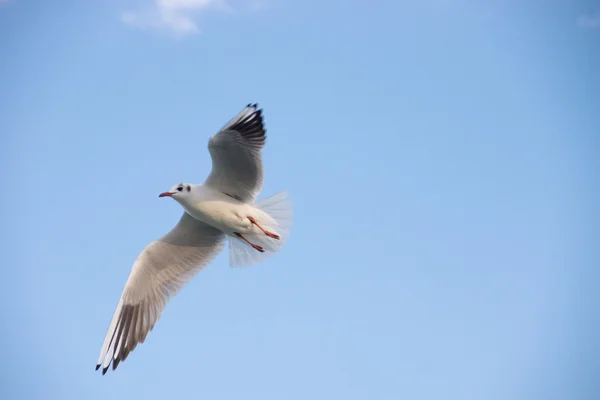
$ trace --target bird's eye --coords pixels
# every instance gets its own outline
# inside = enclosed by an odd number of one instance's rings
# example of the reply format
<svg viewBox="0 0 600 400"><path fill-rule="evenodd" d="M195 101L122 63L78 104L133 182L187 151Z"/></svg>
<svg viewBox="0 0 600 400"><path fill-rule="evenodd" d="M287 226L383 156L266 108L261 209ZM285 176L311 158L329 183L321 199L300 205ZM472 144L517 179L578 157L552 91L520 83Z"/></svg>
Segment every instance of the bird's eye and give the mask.
<svg viewBox="0 0 600 400"><path fill-rule="evenodd" d="M180 186L176 189L181 192L183 189L183 188L184 187Z"/></svg>

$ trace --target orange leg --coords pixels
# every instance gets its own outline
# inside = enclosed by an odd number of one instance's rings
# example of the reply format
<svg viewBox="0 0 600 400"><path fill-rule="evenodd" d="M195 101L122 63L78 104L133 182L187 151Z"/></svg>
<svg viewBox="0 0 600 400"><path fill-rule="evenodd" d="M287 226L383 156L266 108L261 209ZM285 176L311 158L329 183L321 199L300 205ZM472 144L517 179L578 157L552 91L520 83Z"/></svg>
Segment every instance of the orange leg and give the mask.
<svg viewBox="0 0 600 400"><path fill-rule="evenodd" d="M248 217L251 223L255 225L268 236L275 239L280 239L280 236L276 234L266 230L252 217Z"/></svg>
<svg viewBox="0 0 600 400"><path fill-rule="evenodd" d="M250 245L255 249L259 251L259 252L263 252L265 251L261 246L254 244L249 241L241 234L237 232L234 232L235 235L239 238L240 238Z"/></svg>

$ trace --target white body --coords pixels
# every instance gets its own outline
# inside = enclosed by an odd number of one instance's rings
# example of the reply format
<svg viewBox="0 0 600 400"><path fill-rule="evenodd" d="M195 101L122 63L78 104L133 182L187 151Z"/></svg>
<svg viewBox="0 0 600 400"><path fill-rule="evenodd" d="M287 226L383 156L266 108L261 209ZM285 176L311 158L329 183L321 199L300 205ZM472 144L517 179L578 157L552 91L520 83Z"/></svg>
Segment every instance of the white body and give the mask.
<svg viewBox="0 0 600 400"><path fill-rule="evenodd" d="M256 264L281 248L288 236L291 223L292 213L291 203L285 191L256 203L248 203L240 201L206 184L193 184L185 197L174 197L191 217L215 228L229 236L230 244L230 265L240 267ZM279 235L280 239L275 240L266 236L262 230L252 223L249 217L253 218L265 229ZM268 253L259 253L235 234L240 234L253 243L262 246Z"/></svg>
<svg viewBox="0 0 600 400"><path fill-rule="evenodd" d="M196 219L206 223L218 229L231 236L234 236L234 232L245 234L258 233L258 229L252 224L248 218L249 216L259 220L264 218L264 213L247 203L242 202L236 199L206 185L192 185L190 195L185 198L179 199L175 199L180 203L187 213Z"/></svg>

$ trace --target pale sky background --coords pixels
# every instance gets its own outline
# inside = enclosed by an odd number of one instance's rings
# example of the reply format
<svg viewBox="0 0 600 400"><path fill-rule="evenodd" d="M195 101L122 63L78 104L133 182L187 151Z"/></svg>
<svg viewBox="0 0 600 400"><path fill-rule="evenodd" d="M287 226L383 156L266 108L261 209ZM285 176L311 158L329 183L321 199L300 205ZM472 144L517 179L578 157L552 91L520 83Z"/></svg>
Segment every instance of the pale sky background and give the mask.
<svg viewBox="0 0 600 400"><path fill-rule="evenodd" d="M0 5L0 156L2 242L0 399L55 399L366 400L590 400L600 398L600 209L600 1L417 1L149 0L65 1L3 0ZM266 263L245 269L230 269L225 251L170 302L154 330L117 370L104 376L93 370L109 323L132 264L144 246L169 231L181 215L179 204L156 196L180 181L202 182L210 171L207 138L250 101L264 108L268 139L264 152L266 181L261 198L287 188L295 200L296 218L289 243Z"/></svg>

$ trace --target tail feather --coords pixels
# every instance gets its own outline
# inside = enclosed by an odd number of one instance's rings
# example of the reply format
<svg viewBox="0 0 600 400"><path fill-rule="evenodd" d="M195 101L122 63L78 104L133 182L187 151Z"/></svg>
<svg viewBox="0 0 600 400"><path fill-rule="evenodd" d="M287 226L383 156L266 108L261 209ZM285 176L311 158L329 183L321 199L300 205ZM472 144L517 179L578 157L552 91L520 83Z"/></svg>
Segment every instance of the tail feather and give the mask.
<svg viewBox="0 0 600 400"><path fill-rule="evenodd" d="M255 205L258 211L258 222L267 230L279 235L280 239L271 238L260 231L256 229L253 233L243 234L249 241L262 247L266 251L262 253L253 248L240 238L234 237L229 237L230 259L230 265L233 267L243 267L258 264L282 248L289 236L293 220L293 205L288 192L284 191L259 201Z"/></svg>

